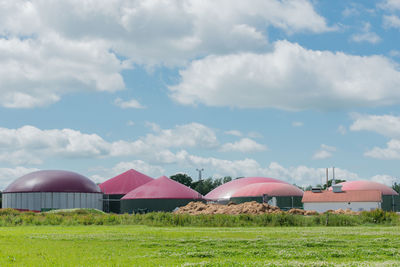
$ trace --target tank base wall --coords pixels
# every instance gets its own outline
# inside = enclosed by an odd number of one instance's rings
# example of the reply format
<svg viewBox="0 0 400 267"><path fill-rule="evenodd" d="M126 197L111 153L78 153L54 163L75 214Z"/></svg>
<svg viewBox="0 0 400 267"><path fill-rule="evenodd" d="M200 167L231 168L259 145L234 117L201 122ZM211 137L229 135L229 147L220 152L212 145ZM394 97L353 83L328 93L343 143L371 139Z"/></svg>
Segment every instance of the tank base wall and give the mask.
<svg viewBox="0 0 400 267"><path fill-rule="evenodd" d="M121 213L141 213L157 211L161 211L170 212L174 210L175 208L187 205L189 202L196 201L203 201L198 199L125 199L127 200L121 199Z"/></svg>
<svg viewBox="0 0 400 267"><path fill-rule="evenodd" d="M121 212L121 207L120 203L121 199L124 195L122 194L118 194L106 195L107 194L103 195L103 210L104 212L120 214Z"/></svg>

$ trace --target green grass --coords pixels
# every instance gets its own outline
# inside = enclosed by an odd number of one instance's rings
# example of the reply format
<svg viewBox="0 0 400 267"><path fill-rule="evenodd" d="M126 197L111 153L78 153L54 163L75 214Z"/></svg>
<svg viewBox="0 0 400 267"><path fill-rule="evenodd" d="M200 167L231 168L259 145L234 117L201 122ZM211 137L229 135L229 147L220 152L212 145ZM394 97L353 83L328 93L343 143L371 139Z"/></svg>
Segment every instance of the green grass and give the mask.
<svg viewBox="0 0 400 267"><path fill-rule="evenodd" d="M400 227L387 226L327 227L221 227L159 227L124 225L104 226L92 225L90 226L42 226L0 227L0 266L16 265L21 266L182 266L361 266L400 266Z"/></svg>
<svg viewBox="0 0 400 267"><path fill-rule="evenodd" d="M177 214L157 212L145 214L123 215L109 214L100 211L84 209L70 210L60 210L43 213L25 212L20 212L10 209L0 209L0 226L39 225L134 225L163 226L188 226L211 227L240 227L249 226L253 227L278 226L347 226L370 225L381 225L400 226L400 216L395 213L376 210L369 212L364 212L360 215L332 214L322 214L310 216L296 215L286 213L278 214L248 215L249 214L233 215L220 214L218 215L197 215Z"/></svg>

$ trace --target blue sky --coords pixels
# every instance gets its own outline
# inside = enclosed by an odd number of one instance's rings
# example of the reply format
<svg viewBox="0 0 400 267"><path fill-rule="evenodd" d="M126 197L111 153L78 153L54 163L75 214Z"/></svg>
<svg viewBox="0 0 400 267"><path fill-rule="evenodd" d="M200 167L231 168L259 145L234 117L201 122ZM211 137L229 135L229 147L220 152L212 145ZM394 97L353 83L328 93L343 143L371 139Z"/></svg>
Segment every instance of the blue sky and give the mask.
<svg viewBox="0 0 400 267"><path fill-rule="evenodd" d="M197 178L196 168L204 168L204 177L241 176L266 176L280 179L301 185L318 184L324 179L326 167L336 166L336 177L348 180L366 179L386 183L399 182L400 136L400 0L358 1L255 0L251 1L66 1L18 1L2 1L0 13L0 189L17 177L37 169L64 169L79 172L99 182L132 168L155 177L183 172Z"/></svg>

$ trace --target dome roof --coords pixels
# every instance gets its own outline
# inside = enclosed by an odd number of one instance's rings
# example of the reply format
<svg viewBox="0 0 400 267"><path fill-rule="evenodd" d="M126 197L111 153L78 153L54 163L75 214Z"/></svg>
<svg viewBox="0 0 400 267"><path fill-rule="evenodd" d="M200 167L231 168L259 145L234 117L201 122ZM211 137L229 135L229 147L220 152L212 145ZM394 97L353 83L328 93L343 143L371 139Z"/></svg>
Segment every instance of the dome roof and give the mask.
<svg viewBox="0 0 400 267"><path fill-rule="evenodd" d="M131 191L121 199L202 199L202 195L196 191L165 176L162 176L143 185Z"/></svg>
<svg viewBox="0 0 400 267"><path fill-rule="evenodd" d="M362 190L377 190L381 191L383 195L398 195L398 193L394 190L388 186L385 185L377 182L362 180L358 181L351 181L338 183L342 185L342 189L343 191ZM330 187L329 190L332 190L332 187Z"/></svg>
<svg viewBox="0 0 400 267"><path fill-rule="evenodd" d="M92 181L86 177L74 172L58 170L41 170L43 171L38 171L27 174L17 179L8 186L2 193L23 192L69 192L92 193L101 193L100 188Z"/></svg>
<svg viewBox="0 0 400 267"><path fill-rule="evenodd" d="M215 200L222 199L228 199L238 190L250 184L259 183L267 183L271 182L276 183L281 183L288 184L285 182L277 179L264 177L249 177L245 178L242 178L233 180L220 186L219 186L210 192L204 197L207 199Z"/></svg>
<svg viewBox="0 0 400 267"><path fill-rule="evenodd" d="M231 197L250 197L261 196L265 194L269 196L303 196L303 191L295 186L289 184L279 183L257 183L253 184L250 184L236 191Z"/></svg>
<svg viewBox="0 0 400 267"><path fill-rule="evenodd" d="M100 184L99 186L101 190L105 194L110 194L108 195L117 194L122 194L124 195L136 188L153 180L152 178L135 170L131 169L110 179Z"/></svg>

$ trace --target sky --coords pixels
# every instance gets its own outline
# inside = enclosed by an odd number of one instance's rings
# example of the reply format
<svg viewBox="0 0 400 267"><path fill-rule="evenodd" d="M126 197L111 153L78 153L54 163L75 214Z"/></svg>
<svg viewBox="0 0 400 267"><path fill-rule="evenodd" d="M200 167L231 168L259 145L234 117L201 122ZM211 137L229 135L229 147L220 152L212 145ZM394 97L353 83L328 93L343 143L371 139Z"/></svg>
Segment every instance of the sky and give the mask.
<svg viewBox="0 0 400 267"><path fill-rule="evenodd" d="M325 178L325 168L329 168L330 179L334 165L336 178L347 180L372 180L390 185L400 180L400 0L363 1L269 0L164 0L160 1L142 0L91 0L39 1L0 0L0 190L21 175L40 169L60 169L74 171L100 182L132 168L153 177L185 173L196 179L198 175L197 169L203 168L203 177L220 177L267 176L303 186L321 184Z"/></svg>

